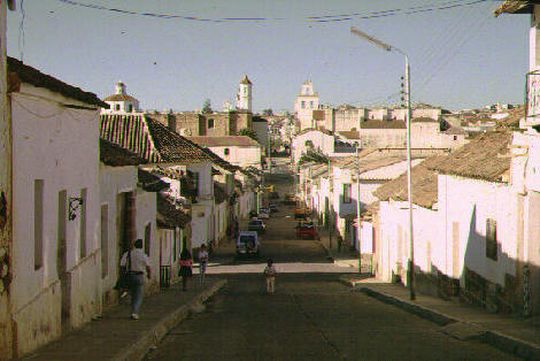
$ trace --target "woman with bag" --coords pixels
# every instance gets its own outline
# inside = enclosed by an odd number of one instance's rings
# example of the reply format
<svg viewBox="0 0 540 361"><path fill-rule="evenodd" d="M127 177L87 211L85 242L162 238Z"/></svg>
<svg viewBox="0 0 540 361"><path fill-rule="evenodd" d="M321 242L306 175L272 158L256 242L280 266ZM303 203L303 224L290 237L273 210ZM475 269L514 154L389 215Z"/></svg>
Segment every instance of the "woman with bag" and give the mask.
<svg viewBox="0 0 540 361"><path fill-rule="evenodd" d="M183 291L187 291L187 284L188 278L192 278L192 266L193 262L191 254L185 246L180 255L179 263L180 267L179 271L179 275L182 279L182 287Z"/></svg>

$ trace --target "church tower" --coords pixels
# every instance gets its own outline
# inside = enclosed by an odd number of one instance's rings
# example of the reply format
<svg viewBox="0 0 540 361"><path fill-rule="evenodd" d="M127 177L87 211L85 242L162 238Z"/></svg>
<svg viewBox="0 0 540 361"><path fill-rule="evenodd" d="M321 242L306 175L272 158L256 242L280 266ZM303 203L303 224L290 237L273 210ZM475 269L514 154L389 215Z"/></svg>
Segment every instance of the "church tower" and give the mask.
<svg viewBox="0 0 540 361"><path fill-rule="evenodd" d="M248 78L246 74L242 79L239 84L239 89L237 95L237 101L236 108L239 110L244 110L252 113L252 83Z"/></svg>

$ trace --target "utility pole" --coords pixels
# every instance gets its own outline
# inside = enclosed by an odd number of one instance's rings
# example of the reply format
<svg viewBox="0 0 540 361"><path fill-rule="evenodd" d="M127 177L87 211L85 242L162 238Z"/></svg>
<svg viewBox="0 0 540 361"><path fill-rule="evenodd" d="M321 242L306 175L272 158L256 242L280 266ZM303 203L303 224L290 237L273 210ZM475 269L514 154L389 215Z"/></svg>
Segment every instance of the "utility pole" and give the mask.
<svg viewBox="0 0 540 361"><path fill-rule="evenodd" d="M12 262L13 231L12 226L12 177L13 167L12 160L12 132L10 108L8 97L7 64L6 42L7 16L7 9L14 10L15 1L0 1L0 325L5 326L0 328L0 359L12 359L13 355L13 340L14 340L11 317L10 284L13 273Z"/></svg>
<svg viewBox="0 0 540 361"><path fill-rule="evenodd" d="M398 48L388 44L354 27L351 27L350 31L355 35L388 52L394 52L403 55L405 59L405 86L404 97L406 101L407 113L407 170L408 203L409 213L409 249L408 272L408 281L411 300L415 300L414 270L415 266L414 257L414 244L413 221L412 187L412 177L411 172L412 168L411 163L411 120L412 116L411 105L410 76L410 72L409 59L407 54Z"/></svg>
<svg viewBox="0 0 540 361"><path fill-rule="evenodd" d="M361 210L360 187L360 164L359 149L360 145L358 143L356 146L356 170L357 192L356 202L357 214L357 235L358 255L359 259L358 260L358 271L360 275L362 272L362 262L361 239Z"/></svg>

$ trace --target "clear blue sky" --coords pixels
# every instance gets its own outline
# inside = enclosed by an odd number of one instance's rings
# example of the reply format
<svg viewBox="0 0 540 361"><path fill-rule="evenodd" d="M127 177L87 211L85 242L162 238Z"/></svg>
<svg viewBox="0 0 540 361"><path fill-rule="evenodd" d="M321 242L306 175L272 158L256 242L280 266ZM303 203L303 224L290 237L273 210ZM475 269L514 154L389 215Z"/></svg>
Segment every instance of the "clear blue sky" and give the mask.
<svg viewBox="0 0 540 361"><path fill-rule="evenodd" d="M205 98L210 98L214 109L220 110L224 101L234 97L239 80L245 72L253 82L254 110L272 108L277 111L291 108L302 82L310 77L323 103L366 105L395 103L403 70L403 58L375 47L349 33L353 25L407 52L411 62L413 101L430 103L452 109L476 107L497 102L523 103L524 83L528 65L528 15L505 15L495 19L491 12L501 1L487 1L470 6L404 15L405 10L414 7L418 10L470 2L472 0L275 0L271 1L251 0L163 0L159 1L117 0L75 0L84 4L94 4L137 12L192 16L198 19L218 20L229 17L258 17L262 20L195 21L183 19L168 19L91 9L70 5L58 0L26 0L23 4L25 16L22 22L21 0L17 0L17 12L8 12L8 55L18 58L23 56L24 62L75 86L104 97L114 92L114 83L119 80L126 82L128 93L139 99L143 108L185 110L200 109ZM337 21L322 23L308 17L351 14L361 15L329 18ZM379 11L394 10L394 16L374 17Z"/></svg>

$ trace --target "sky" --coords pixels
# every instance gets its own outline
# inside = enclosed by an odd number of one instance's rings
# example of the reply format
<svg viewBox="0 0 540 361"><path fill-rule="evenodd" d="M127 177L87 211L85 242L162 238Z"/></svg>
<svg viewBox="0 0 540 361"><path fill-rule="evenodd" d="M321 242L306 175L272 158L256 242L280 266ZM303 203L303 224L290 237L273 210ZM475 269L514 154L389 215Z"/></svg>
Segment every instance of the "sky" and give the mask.
<svg viewBox="0 0 540 361"><path fill-rule="evenodd" d="M253 107L256 112L271 107L275 112L293 109L294 100L304 80L311 79L322 103L331 105L348 104L359 106L394 105L399 102L400 78L404 72L404 56L393 52L387 52L352 34L349 29L353 26L407 53L411 64L411 97L413 102L426 103L452 110L481 107L493 103L523 104L525 77L528 67L528 32L530 20L528 15L503 15L495 19L492 12L502 1L444 0L159 0L153 1L130 0L17 0L17 11L8 13L8 54L42 71L103 98L114 93L114 84L121 79L126 84L128 94L138 98L143 109L172 109L178 111L200 109L205 99L210 99L214 110L221 110L224 101L233 101L241 78L247 73L253 84ZM168 17L150 16L145 14L173 15ZM98 5L99 9L76 5ZM108 10L104 8L124 10L131 13Z"/></svg>

